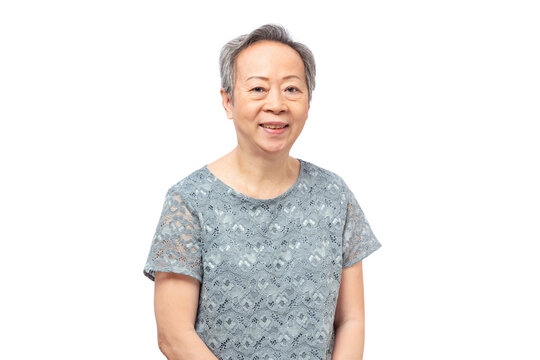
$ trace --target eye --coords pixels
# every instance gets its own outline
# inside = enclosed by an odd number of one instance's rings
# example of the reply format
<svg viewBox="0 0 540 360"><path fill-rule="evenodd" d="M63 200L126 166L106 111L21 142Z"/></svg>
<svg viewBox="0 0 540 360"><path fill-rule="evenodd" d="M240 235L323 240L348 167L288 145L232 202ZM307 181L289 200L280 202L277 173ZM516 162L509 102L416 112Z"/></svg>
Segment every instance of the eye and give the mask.
<svg viewBox="0 0 540 360"><path fill-rule="evenodd" d="M300 91L297 87L291 86L289 88L288 86L286 90L287 92L296 93Z"/></svg>
<svg viewBox="0 0 540 360"><path fill-rule="evenodd" d="M266 90L262 87L256 87L250 90L251 91L256 93L260 93L265 91Z"/></svg>

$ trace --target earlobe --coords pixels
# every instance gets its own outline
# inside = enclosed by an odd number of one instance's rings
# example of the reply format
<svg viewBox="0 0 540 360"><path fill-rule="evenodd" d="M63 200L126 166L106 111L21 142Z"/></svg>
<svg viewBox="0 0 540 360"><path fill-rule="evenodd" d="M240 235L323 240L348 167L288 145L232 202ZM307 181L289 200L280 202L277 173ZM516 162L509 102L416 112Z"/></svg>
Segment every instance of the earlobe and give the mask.
<svg viewBox="0 0 540 360"><path fill-rule="evenodd" d="M222 87L220 90L220 93L222 97L222 104L226 112L228 118L231 119L232 119L232 103L229 95L227 92L226 93Z"/></svg>

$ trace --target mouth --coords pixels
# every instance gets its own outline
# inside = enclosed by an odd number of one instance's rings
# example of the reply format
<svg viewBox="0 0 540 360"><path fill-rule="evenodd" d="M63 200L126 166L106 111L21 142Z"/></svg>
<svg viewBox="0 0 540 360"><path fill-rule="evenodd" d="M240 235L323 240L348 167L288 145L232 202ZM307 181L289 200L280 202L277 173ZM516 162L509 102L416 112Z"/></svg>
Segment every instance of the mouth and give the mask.
<svg viewBox="0 0 540 360"><path fill-rule="evenodd" d="M289 126L287 125L289 124L281 123L263 123L258 125L260 126L267 129L282 129Z"/></svg>
<svg viewBox="0 0 540 360"><path fill-rule="evenodd" d="M267 123L263 123L259 124L259 125L265 133L275 136L282 134L286 131L286 129L288 126L288 124L280 122L265 122Z"/></svg>

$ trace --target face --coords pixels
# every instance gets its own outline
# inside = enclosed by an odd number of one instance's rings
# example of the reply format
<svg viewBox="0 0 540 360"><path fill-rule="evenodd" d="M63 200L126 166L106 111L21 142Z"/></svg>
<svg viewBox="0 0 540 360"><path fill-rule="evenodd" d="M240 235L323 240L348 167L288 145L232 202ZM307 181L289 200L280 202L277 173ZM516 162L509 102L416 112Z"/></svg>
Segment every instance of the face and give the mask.
<svg viewBox="0 0 540 360"><path fill-rule="evenodd" d="M303 62L299 54L289 46L277 42L265 41L259 41L245 49L238 55L236 65L236 78L232 101L227 93L221 91L224 106L228 117L234 121L239 147L252 153L267 154L288 154L290 149L302 131L308 115L309 106L308 95Z"/></svg>

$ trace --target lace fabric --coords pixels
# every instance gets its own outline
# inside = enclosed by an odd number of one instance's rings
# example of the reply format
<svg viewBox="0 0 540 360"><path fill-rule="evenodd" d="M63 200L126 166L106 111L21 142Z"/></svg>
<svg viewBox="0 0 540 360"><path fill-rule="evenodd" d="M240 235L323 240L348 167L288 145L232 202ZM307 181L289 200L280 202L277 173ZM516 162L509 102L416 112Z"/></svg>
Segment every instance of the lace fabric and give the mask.
<svg viewBox="0 0 540 360"><path fill-rule="evenodd" d="M367 256L380 247L381 245L375 236L366 218L364 213L357 200L349 188L345 184L345 191L347 202L347 208L344 231L343 232L343 269L362 261Z"/></svg>
<svg viewBox="0 0 540 360"><path fill-rule="evenodd" d="M198 311L194 329L212 352L220 359L331 359L334 340L333 324L342 270L359 262L381 247L356 199L341 177L315 165L299 159L301 165L300 174L295 184L284 193L272 199L255 199L242 194L223 183L204 166L191 174L167 190L163 208L143 272L150 280L155 280L155 271L182 273L193 277L201 282Z"/></svg>
<svg viewBox="0 0 540 360"><path fill-rule="evenodd" d="M181 195L175 191L174 187L168 190L147 262L149 266L145 267L144 274L155 281L155 271L159 271L179 273L184 273L202 281L203 272L202 268L201 245L201 230L198 218L193 215L186 205Z"/></svg>

